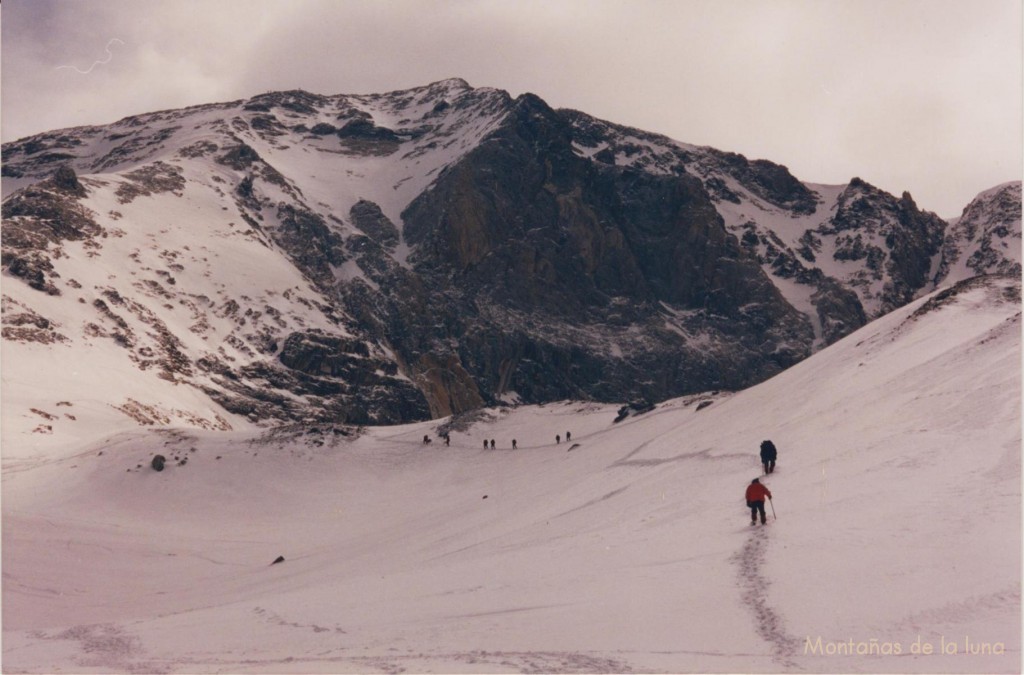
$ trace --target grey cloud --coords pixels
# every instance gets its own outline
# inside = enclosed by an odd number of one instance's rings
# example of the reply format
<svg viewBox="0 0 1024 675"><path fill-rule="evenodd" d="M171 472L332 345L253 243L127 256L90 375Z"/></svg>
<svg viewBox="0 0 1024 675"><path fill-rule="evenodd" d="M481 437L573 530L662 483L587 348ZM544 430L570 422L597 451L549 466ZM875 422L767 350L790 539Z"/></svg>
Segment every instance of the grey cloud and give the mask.
<svg viewBox="0 0 1024 675"><path fill-rule="evenodd" d="M955 216L976 192L1021 175L1021 6L1018 0L838 0L826 3L815 0L561 0L557 2L530 0L90 0L82 2L7 0L3 17L3 139L7 140L51 128L109 122L129 114L246 96L273 89L300 88L327 94L384 92L456 76L477 85L538 94L554 106L577 108L609 120L665 134L680 141L708 145L786 164L801 180L841 183L856 175L892 192L911 191L921 206ZM84 76L56 65L93 63L113 36L123 40L109 63Z"/></svg>

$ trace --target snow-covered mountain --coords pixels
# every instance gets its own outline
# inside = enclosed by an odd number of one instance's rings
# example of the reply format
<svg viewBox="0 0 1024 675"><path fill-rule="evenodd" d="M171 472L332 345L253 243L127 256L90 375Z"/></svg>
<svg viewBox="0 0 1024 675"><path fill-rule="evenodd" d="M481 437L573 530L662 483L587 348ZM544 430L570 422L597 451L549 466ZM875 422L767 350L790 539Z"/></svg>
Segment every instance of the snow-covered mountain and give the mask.
<svg viewBox="0 0 1024 675"><path fill-rule="evenodd" d="M969 274L1020 270L1020 183L1000 187L951 227L904 196L895 198L856 178L843 187L802 183L781 166L614 125L573 110L553 110L538 98L448 81L388 94L322 96L299 91L269 93L246 100L140 115L107 125L43 133L3 146L3 333L5 438L29 445L55 445L128 424L237 428L293 421L381 424L437 417L501 402L657 400L712 389L736 390L761 381L913 298Z"/></svg>
<svg viewBox="0 0 1024 675"><path fill-rule="evenodd" d="M55 453L5 444L3 483L3 667L9 672L1021 672L1021 285L1018 277L974 277L897 309L758 386L736 393L701 394L663 402L642 415L592 401L495 408L411 425L356 429L322 424L242 431L135 428ZM778 469L763 480L773 493L769 525L751 528L742 490L760 472L757 445L767 437L779 447ZM268 269L262 288L274 281L313 301L313 290ZM138 400L162 398L175 384L155 377ZM168 459L163 472L149 468L157 452ZM52 410L78 415L79 403ZM120 246L125 238L109 237L101 246ZM190 250L218 262L194 242Z"/></svg>

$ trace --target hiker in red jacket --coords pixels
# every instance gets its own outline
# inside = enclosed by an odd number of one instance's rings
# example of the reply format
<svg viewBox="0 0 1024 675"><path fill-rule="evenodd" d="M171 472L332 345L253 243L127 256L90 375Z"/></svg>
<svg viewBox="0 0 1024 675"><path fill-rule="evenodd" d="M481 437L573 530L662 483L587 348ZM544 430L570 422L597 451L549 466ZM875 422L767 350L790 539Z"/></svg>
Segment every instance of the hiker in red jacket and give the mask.
<svg viewBox="0 0 1024 675"><path fill-rule="evenodd" d="M764 507L764 501L766 497L770 500L772 496L770 491L755 478L751 481L746 490L745 496L747 505L751 510L751 525L756 525L758 512L760 515L761 523L766 524L766 515Z"/></svg>

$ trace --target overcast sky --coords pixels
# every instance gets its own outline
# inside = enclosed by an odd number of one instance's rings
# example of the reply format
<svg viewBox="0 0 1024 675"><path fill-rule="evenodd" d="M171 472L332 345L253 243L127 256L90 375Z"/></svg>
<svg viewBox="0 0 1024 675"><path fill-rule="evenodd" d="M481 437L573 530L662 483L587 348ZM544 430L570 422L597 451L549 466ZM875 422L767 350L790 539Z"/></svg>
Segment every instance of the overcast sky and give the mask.
<svg viewBox="0 0 1024 675"><path fill-rule="evenodd" d="M50 129L111 122L132 114L246 97L272 90L299 88L322 94L388 92L452 77L518 94L533 92L555 107L572 107L611 121L786 165L801 181L844 184L854 175L897 195L908 190L920 206L946 217L957 215L979 191L1022 176L1022 0L364 0L8 0L2 3L2 139L8 141Z"/></svg>

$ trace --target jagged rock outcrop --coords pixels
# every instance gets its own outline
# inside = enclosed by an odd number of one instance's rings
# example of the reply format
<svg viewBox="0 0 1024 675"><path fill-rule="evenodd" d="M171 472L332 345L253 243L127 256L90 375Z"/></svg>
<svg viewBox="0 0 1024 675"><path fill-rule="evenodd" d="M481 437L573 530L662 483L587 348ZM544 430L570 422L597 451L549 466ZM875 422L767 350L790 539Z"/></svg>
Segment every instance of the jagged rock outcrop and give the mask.
<svg viewBox="0 0 1024 675"><path fill-rule="evenodd" d="M60 274L54 270L53 259L62 255L62 243L68 241L91 241L103 233L103 228L96 222L95 214L80 201L86 194L73 169L65 165L57 169L51 177L24 189L3 202L2 209L3 226L2 265L7 273L26 282L31 288L52 295L60 295L61 291L52 280Z"/></svg>
<svg viewBox="0 0 1024 675"><path fill-rule="evenodd" d="M333 268L345 262L344 244L339 234L333 231L319 214L290 204L281 204L276 214L279 225L270 231L273 241L288 253L290 257L309 278L322 287L330 287L334 280Z"/></svg>
<svg viewBox="0 0 1024 675"><path fill-rule="evenodd" d="M310 331L293 333L287 337L278 356L279 363L256 362L238 369L230 368L220 361L208 360L197 364L212 376L216 387L204 387L204 391L227 410L255 421L283 423L292 420L330 421L335 423L384 425L429 418L430 410L422 393L408 379L399 373L395 363L379 354L374 354L364 342L352 338Z"/></svg>
<svg viewBox="0 0 1024 675"><path fill-rule="evenodd" d="M715 151L710 151L709 156L716 159L724 174L733 178L750 189L754 194L771 204L784 208L798 215L808 215L816 212L818 200L813 191L794 177L785 166L779 165L766 160L749 160L741 154ZM738 198L735 193L731 192L719 178L716 185L717 189L723 191L732 201Z"/></svg>
<svg viewBox="0 0 1024 675"><path fill-rule="evenodd" d="M386 248L392 248L398 244L400 239L400 232L393 222L382 212L379 206L373 202L361 199L352 206L349 212L349 216L353 224L375 242Z"/></svg>
<svg viewBox="0 0 1024 675"><path fill-rule="evenodd" d="M982 274L1007 274L1017 276L1021 275L1021 182L1002 184L982 193L966 206L960 218L947 230L943 244L941 261L935 276L936 283L951 283Z"/></svg>
<svg viewBox="0 0 1024 675"><path fill-rule="evenodd" d="M908 303L926 285L933 258L939 253L946 223L934 214L920 211L909 194L905 192L899 200L855 177L838 198L836 213L829 225L815 230L817 235L836 235L833 259L839 261L864 261L864 266L849 283L862 290L866 298L874 301L872 315L877 316Z"/></svg>

